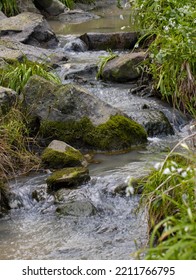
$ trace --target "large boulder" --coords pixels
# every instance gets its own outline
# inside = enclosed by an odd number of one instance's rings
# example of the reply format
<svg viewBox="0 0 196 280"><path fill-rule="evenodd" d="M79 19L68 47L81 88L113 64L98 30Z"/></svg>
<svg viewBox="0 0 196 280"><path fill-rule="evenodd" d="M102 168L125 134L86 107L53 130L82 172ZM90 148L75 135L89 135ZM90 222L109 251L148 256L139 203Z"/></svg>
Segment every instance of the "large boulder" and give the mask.
<svg viewBox="0 0 196 280"><path fill-rule="evenodd" d="M8 39L1 39L0 37L0 58L1 58L7 61L12 61L17 60L21 61L24 57L31 61L46 62L52 64L50 65L59 63L59 62L67 60L67 59L64 54L59 51L49 49L45 49L38 47L27 45L24 44L16 41L12 41Z"/></svg>
<svg viewBox="0 0 196 280"><path fill-rule="evenodd" d="M137 41L138 39L138 34L135 32L115 32L113 33L86 33L80 36L79 38L83 41L85 42L88 47L89 50L106 50L110 49L115 50L119 50L132 49Z"/></svg>
<svg viewBox="0 0 196 280"><path fill-rule="evenodd" d="M9 111L11 107L15 104L17 96L15 91L11 89L0 86L0 115L5 114Z"/></svg>
<svg viewBox="0 0 196 280"><path fill-rule="evenodd" d="M69 145L62 141L54 140L53 140L43 152L42 155L42 161L47 167L52 168L60 168L78 166L85 164L85 160L81 152L78 150Z"/></svg>
<svg viewBox="0 0 196 280"><path fill-rule="evenodd" d="M144 60L146 56L145 52L139 52L137 53L130 53L122 55L111 60L106 63L101 74L102 79L106 81L109 81L122 83L131 81L137 79L141 76L141 72L138 67L140 63Z"/></svg>
<svg viewBox="0 0 196 280"><path fill-rule="evenodd" d="M57 46L58 42L57 38L47 22L42 15L34 13L29 12L24 12L15 16L3 19L0 22L0 32L1 38L9 38L15 41L21 42L23 43L41 47L50 48Z"/></svg>
<svg viewBox="0 0 196 280"><path fill-rule="evenodd" d="M58 85L37 76L32 76L29 80L24 89L22 94L23 100L22 102L24 110L31 113L31 117L39 119L41 124L40 133L45 139L55 139L63 141L76 147L84 147L93 149L108 150L121 150L129 148L133 145L147 142L146 141L146 133L142 126L122 114L119 110L114 108L91 94L84 88L70 84L64 85Z"/></svg>
<svg viewBox="0 0 196 280"><path fill-rule="evenodd" d="M90 180L89 172L87 168L83 167L69 167L71 168L66 168L56 171L50 176L47 178L46 182L48 187L48 191L51 192L56 191L62 188L74 188Z"/></svg>
<svg viewBox="0 0 196 280"><path fill-rule="evenodd" d="M41 77L34 75L29 80L24 89L23 94L24 99L23 103L28 112L29 108L33 115L35 115L39 117L41 121L54 121L58 122L69 121L76 121L80 120L85 117L88 117L93 124L96 125L101 124L107 121L110 117L112 115L120 114L120 111L107 104L94 96L87 90L85 88L71 84L62 85L58 85Z"/></svg>

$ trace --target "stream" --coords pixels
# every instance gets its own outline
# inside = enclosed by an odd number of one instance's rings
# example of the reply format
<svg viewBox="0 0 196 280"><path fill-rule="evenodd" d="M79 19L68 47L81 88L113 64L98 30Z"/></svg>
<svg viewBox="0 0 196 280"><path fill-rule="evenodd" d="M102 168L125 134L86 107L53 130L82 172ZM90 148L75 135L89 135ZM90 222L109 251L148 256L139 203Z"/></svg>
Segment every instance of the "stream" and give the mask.
<svg viewBox="0 0 196 280"><path fill-rule="evenodd" d="M180 129L186 124L186 120L177 112L160 101L152 97L142 97L130 94L130 89L135 85L127 84L114 84L97 81L95 75L97 64L101 56L106 55L107 51L75 51L69 48L70 40L75 40L77 34L91 31L107 32L120 31L122 26L129 26L128 11L123 15L123 19L119 16L121 12L114 7L115 13L110 10L97 11L97 15L102 13L102 17L89 23L64 25L56 22L50 22L55 32L60 35L60 48L64 48L68 61L57 70L64 84L72 82L80 84L88 89L91 93L125 113L134 119L139 108L144 105L149 107L158 109L165 113L174 130L174 135L155 137L149 137L147 146L136 147L130 152L119 154L96 154L93 162L88 166L91 178L89 182L69 192L68 199L84 200L90 202L96 209L96 213L92 215L60 215L56 213L56 202L52 195L47 194L45 180L49 175L45 173L31 174L25 177L17 178L9 183L12 192L11 203L12 208L7 215L3 216L0 221L0 259L86 259L90 260L99 259L134 259L134 252L146 245L148 240L147 214L144 207L139 207L140 195L127 196L115 191L117 187L123 184L128 176L139 177L148 173L155 163L163 159L167 151L181 138L187 134L186 130ZM36 190L41 198L38 202L31 194Z"/></svg>

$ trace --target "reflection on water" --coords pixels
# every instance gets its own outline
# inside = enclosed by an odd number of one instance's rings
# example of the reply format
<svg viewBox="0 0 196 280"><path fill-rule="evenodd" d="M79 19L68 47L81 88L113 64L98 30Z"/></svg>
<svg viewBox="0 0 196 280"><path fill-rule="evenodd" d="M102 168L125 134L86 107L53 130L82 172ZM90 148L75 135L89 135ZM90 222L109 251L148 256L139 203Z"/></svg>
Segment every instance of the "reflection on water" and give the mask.
<svg viewBox="0 0 196 280"><path fill-rule="evenodd" d="M52 21L54 20L49 21L49 23L56 34L81 34L89 32L96 32L100 33L125 31L134 31L134 28L132 24L131 26L130 15L130 9L122 9L124 10L119 9L114 5L109 8L101 9L98 10L93 12L101 17L100 18L85 22L81 23L62 23L58 21Z"/></svg>

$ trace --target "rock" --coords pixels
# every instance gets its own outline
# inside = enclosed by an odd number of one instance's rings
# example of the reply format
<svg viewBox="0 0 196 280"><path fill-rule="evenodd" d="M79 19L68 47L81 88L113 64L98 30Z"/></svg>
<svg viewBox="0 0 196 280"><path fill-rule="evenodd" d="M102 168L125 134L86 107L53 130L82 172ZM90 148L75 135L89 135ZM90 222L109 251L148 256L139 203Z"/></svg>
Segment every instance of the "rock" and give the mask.
<svg viewBox="0 0 196 280"><path fill-rule="evenodd" d="M69 51L82 52L87 51L88 48L86 44L81 39L77 38L75 38L75 39L65 44L64 49L65 51Z"/></svg>
<svg viewBox="0 0 196 280"><path fill-rule="evenodd" d="M0 22L3 18L4 19L8 17L1 11L0 12Z"/></svg>
<svg viewBox="0 0 196 280"><path fill-rule="evenodd" d="M8 197L9 203L9 207L10 209L14 209L21 208L25 206L22 198L20 195L14 192L10 192Z"/></svg>
<svg viewBox="0 0 196 280"><path fill-rule="evenodd" d="M145 52L140 52L138 53L133 53L125 54L108 61L103 69L101 76L103 80L122 83L131 81L139 78L141 74L141 71L139 71L138 66L145 58L146 56Z"/></svg>
<svg viewBox="0 0 196 280"><path fill-rule="evenodd" d="M49 48L56 47L58 43L57 38L47 22L42 15L28 12L24 12L15 16L4 19L0 21L0 32L1 38L8 38L12 40L39 47Z"/></svg>
<svg viewBox="0 0 196 280"><path fill-rule="evenodd" d="M73 80L79 84L84 83L86 83L90 81L93 83L95 81L95 77L98 69L98 66L95 64L84 63L81 65L76 64L72 63L67 63L63 65L62 64L60 72L58 73L62 80L68 80L72 79Z"/></svg>
<svg viewBox="0 0 196 280"><path fill-rule="evenodd" d="M14 90L0 86L0 115L5 114L6 114L15 103L17 98L16 92Z"/></svg>
<svg viewBox="0 0 196 280"><path fill-rule="evenodd" d="M67 167L80 166L84 164L86 162L83 156L79 150L75 149L69 145L62 141L55 140L54 139L44 151L43 150L42 157L42 162L49 168L55 168L55 169Z"/></svg>
<svg viewBox="0 0 196 280"><path fill-rule="evenodd" d="M147 136L144 128L137 123L130 119L119 115L111 116L109 120L97 126L93 125L91 121L87 118L83 118L79 121L66 121L62 122L54 121L42 121L40 130L40 134L45 138L51 138L55 136L55 138L65 141L75 146L92 150L110 151L115 150L125 150L129 149L134 145L145 143L147 139Z"/></svg>
<svg viewBox="0 0 196 280"><path fill-rule="evenodd" d="M31 113L33 117L39 117L41 124L40 133L44 138L61 140L76 147L84 147L93 149L110 150L121 150L129 148L133 145L146 142L146 133L142 126L139 125L132 120L126 117L118 110L112 107L91 94L84 88L70 84L64 85L57 85L38 76L33 76L28 81L22 93L23 99L22 105L24 109Z"/></svg>
<svg viewBox="0 0 196 280"><path fill-rule="evenodd" d="M138 39L138 34L135 32L116 32L112 33L86 33L80 36L79 38L87 45L89 50L107 50L109 49L114 50L118 49L119 50L132 49L137 41Z"/></svg>
<svg viewBox="0 0 196 280"><path fill-rule="evenodd" d="M112 194L126 195L127 193L127 191L126 191L128 187L129 187L127 183L124 182L114 187L112 191ZM133 194L135 195L138 194L142 194L143 188L142 184L140 182L141 178L134 178L132 182L132 186L134 190Z"/></svg>
<svg viewBox="0 0 196 280"><path fill-rule="evenodd" d="M62 122L63 121L76 121L81 119L85 117L89 118L93 124L97 125L105 122L109 119L111 115L114 115L120 112L104 102L99 99L95 97L87 90L85 88L70 84L64 85L58 85L41 77L35 75L30 78L24 89L23 94L23 104L27 110L31 109L32 114L38 116L42 120Z"/></svg>
<svg viewBox="0 0 196 280"><path fill-rule="evenodd" d="M56 20L65 23L80 23L88 21L99 18L100 17L92 13L87 12L80 10L67 10L57 16L49 17L50 20Z"/></svg>
<svg viewBox="0 0 196 280"><path fill-rule="evenodd" d="M32 0L26 0L20 1L22 0L16 0L18 8L20 13L25 12L40 13L40 12L35 6Z"/></svg>
<svg viewBox="0 0 196 280"><path fill-rule="evenodd" d="M28 60L42 62L47 62L51 64L56 64L61 62L67 60L64 54L58 50L49 50L41 48L23 44L19 42L15 41L12 41L8 39L1 39L0 37L0 58L5 59L3 60L10 61L17 60L21 61L24 57L28 59Z"/></svg>
<svg viewBox="0 0 196 280"><path fill-rule="evenodd" d="M69 202L65 203L61 206L57 207L56 212L60 214L68 216L85 217L95 215L97 211L95 207L91 202L87 201L72 201L74 202Z"/></svg>
<svg viewBox="0 0 196 280"><path fill-rule="evenodd" d="M1 177L0 178L0 216L1 218L1 214L5 212L10 209L8 195L8 186L4 179L3 180L3 176Z"/></svg>
<svg viewBox="0 0 196 280"><path fill-rule="evenodd" d="M83 10L90 10L94 9L98 10L102 10L106 9L112 5L116 5L116 1L114 0L104 0L106 1L100 0L92 1L88 0L84 1L78 1L76 0L75 7Z"/></svg>
<svg viewBox="0 0 196 280"><path fill-rule="evenodd" d="M39 188L38 188L33 191L32 192L32 199L36 200L37 202L46 201L47 197L48 197L47 188L44 184L43 186L39 186Z"/></svg>
<svg viewBox="0 0 196 280"><path fill-rule="evenodd" d="M57 0L34 0L34 2L36 6L39 10L43 10L48 13L48 14L53 16L58 15L62 13L63 13L66 8L64 4L61 2Z"/></svg>
<svg viewBox="0 0 196 280"><path fill-rule="evenodd" d="M173 135L174 134L174 130L166 116L165 116L163 112L156 110L149 109L151 110L146 109L146 110L134 112L134 120L141 124L143 126L144 126L147 132L148 136L152 137L159 136Z"/></svg>
<svg viewBox="0 0 196 280"><path fill-rule="evenodd" d="M88 169L84 167L72 167L68 168L65 168L61 170L57 171L55 171L52 175L47 178L46 182L48 186L48 190L49 192L53 191L57 191L58 189L65 188L71 188L76 187L83 183L84 183L91 179L90 178Z"/></svg>

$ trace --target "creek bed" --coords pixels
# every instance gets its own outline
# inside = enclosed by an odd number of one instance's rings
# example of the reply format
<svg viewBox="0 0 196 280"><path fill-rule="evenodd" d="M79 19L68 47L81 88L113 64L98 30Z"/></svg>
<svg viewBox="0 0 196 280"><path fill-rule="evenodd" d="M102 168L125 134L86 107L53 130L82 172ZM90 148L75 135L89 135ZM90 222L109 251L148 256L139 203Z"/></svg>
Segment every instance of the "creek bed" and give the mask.
<svg viewBox="0 0 196 280"><path fill-rule="evenodd" d="M147 174L154 163L163 159L165 152L177 142L184 135L179 130L180 126L185 124L183 118L171 109L156 100L138 97L130 94L131 85L106 84L96 80L93 70L79 80L91 93L125 113L134 119L134 112L141 106L142 102L149 107L157 108L166 114L174 129L176 135L150 138L146 147L138 147L129 152L121 154L97 154L94 158L95 163L89 165L91 180L87 183L69 193L70 198L78 200L82 197L91 203L97 211L94 215L59 215L56 211L56 206L53 195L46 194L46 182L47 174L34 174L9 182L13 194L12 205L12 210L0 220L0 259L110 259L134 259L133 253L144 246L148 241L147 217L143 206L139 208L140 195L127 196L113 192L115 188L124 183L128 176L136 177ZM63 83L76 82L74 74L92 64L92 69L96 66L101 55L106 55L105 51L92 52L92 51L83 52L65 51L69 61L58 70ZM57 33L74 35L82 32L98 30L100 32L119 31L123 25L128 25L117 12L111 15L111 22L107 22L110 17L104 16L94 22L77 25L59 26L55 22L50 22ZM43 192L44 198L39 201L32 198L32 193L36 190ZM128 20L128 13L122 17ZM118 18L118 27L114 17ZM112 10L104 11L110 14ZM115 27L111 24L115 22Z"/></svg>

